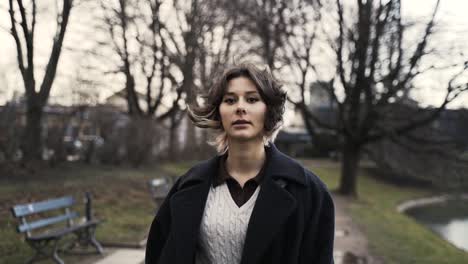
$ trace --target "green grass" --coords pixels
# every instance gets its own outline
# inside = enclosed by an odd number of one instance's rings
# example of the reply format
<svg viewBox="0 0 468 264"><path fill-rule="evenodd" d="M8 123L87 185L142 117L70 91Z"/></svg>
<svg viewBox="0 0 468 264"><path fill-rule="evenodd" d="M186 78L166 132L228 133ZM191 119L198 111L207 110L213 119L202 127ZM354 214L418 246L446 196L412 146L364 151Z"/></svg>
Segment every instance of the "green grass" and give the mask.
<svg viewBox="0 0 468 264"><path fill-rule="evenodd" d="M368 238L371 252L376 255L382 257L385 263L406 264L422 263L429 264L449 264L468 263L468 253L457 248L417 222L413 218L397 212L396 208L399 203L407 200L435 195L434 191L413 187L404 187L382 182L370 176L369 170L361 169L358 181L359 199L350 201L350 213L352 218L361 228ZM311 168L327 185L332 191L338 188L339 168Z"/></svg>
<svg viewBox="0 0 468 264"><path fill-rule="evenodd" d="M175 163L175 162L166 163L162 164L162 168L167 174L175 176L180 176L184 174L190 167L194 166L197 162L198 161L186 161L182 162Z"/></svg>
<svg viewBox="0 0 468 264"><path fill-rule="evenodd" d="M140 169L103 166L85 166L77 164L65 164L53 169L49 169L38 175L12 179L0 179L0 264L24 263L33 252L26 244L21 236L15 232L16 221L8 210L11 205L61 196L66 194L83 195L84 191L91 191L94 198L95 216L106 221L98 228L97 237L102 242L138 243L144 238L153 217L154 205L150 197L146 184L149 179L162 175L182 175L194 162L160 164L160 168L144 168ZM350 212L353 219L368 237L371 251L384 259L386 263L404 264L409 263L468 263L468 254L456 248L406 215L399 214L395 208L401 201L432 195L431 191L415 188L401 187L379 181L369 176L369 172L361 169L358 185L359 199L350 201ZM317 167L306 161L302 162L314 172L333 190L337 188L339 179L339 169L335 167ZM64 259L70 263L84 263L80 257L67 257Z"/></svg>
<svg viewBox="0 0 468 264"><path fill-rule="evenodd" d="M148 180L166 173L156 168L144 168L140 169L104 166L87 166L76 164L63 164L56 168L45 170L34 176L20 176L16 178L0 179L0 263L10 264L23 263L34 253L25 242L22 235L16 233L15 228L17 220L13 218L9 210L12 205L53 198L71 194L79 198L84 198L84 191L92 192L94 213L97 218L105 221L97 228L97 237L100 242L107 242L129 244L136 244L145 238L150 224L154 216L154 204L151 199L147 185ZM70 263L77 263L77 257L64 257ZM83 211L84 203L76 207Z"/></svg>

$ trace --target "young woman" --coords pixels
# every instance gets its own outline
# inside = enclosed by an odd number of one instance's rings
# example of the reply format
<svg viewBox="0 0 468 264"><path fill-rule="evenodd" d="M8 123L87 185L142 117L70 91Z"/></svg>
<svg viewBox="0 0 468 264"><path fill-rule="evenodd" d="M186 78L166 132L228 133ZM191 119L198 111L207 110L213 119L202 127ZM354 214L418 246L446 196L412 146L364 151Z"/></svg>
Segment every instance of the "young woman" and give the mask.
<svg viewBox="0 0 468 264"><path fill-rule="evenodd" d="M161 206L151 226L146 247L146 264L166 263L171 264L280 264L313 263L326 264L333 263L334 219L334 207L332 199L326 187L318 177L291 158L282 153L274 146L273 141L281 125L286 95L268 70L262 70L251 64L241 64L227 69L207 94L203 108L190 108L190 116L196 126L215 129L218 133L215 142L219 155L196 165L178 179Z"/></svg>

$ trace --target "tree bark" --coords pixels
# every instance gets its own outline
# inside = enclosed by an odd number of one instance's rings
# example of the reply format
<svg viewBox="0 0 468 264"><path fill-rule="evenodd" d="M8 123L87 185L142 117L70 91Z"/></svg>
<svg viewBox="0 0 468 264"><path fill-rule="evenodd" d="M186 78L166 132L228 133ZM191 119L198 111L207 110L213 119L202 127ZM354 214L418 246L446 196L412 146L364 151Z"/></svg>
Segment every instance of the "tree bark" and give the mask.
<svg viewBox="0 0 468 264"><path fill-rule="evenodd" d="M135 91L135 81L134 76L130 73L130 69L128 68L125 73L126 79L125 89L126 93L126 97L128 109L128 114L137 120L143 116L143 112L139 106L139 102L137 93Z"/></svg>
<svg viewBox="0 0 468 264"><path fill-rule="evenodd" d="M342 159L341 176L340 183L338 191L340 194L357 197L357 184L358 168L361 152L361 147L350 139L345 137L342 153L343 155Z"/></svg>
<svg viewBox="0 0 468 264"><path fill-rule="evenodd" d="M175 161L179 152L178 139L177 135L178 135L177 127L176 114L174 113L170 116L170 120L169 139L169 145L168 152L169 150L168 156L171 161Z"/></svg>
<svg viewBox="0 0 468 264"><path fill-rule="evenodd" d="M26 114L26 128L25 130L23 147L24 159L25 161L42 160L42 139L41 141L42 133L42 129L41 125L42 121L42 107L38 105L29 105Z"/></svg>
<svg viewBox="0 0 468 264"><path fill-rule="evenodd" d="M53 42L51 53L46 66L45 71L39 91L36 91L34 56L34 39L37 11L36 0L31 1L28 5L32 5L31 10L26 10L22 0L15 1L17 8L16 10L13 0L9 0L9 10L11 25L11 32L15 42L17 54L18 67L23 78L27 108L26 115L26 129L23 135L25 140L22 144L22 149L25 161L42 160L42 131L41 124L43 114L42 111L48 100L52 85L56 75L57 67L59 60L73 2L73 0L63 0L62 10L57 15L57 22L56 33ZM22 18L19 23L15 14L18 10ZM23 34L19 34L18 24ZM27 21L31 21L30 25ZM27 48L23 51L23 47Z"/></svg>

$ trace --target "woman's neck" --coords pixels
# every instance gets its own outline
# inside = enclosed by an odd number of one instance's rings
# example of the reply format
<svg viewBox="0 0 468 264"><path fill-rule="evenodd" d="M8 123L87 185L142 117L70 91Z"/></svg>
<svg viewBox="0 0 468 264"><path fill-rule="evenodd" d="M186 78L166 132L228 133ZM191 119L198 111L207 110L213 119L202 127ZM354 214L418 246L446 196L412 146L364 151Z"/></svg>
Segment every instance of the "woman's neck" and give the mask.
<svg viewBox="0 0 468 264"><path fill-rule="evenodd" d="M228 156L226 162L226 168L229 174L239 182L242 187L244 183L250 179L256 176L263 166L266 158L266 155L264 146L263 141L251 141L249 142L239 142L241 143L233 142L229 142Z"/></svg>

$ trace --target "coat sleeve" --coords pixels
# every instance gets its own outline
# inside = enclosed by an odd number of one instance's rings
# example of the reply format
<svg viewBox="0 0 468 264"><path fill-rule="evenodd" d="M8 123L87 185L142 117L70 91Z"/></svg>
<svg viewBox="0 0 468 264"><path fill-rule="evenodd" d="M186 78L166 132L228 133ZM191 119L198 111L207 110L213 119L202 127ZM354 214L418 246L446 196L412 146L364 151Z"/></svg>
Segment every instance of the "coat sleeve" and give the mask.
<svg viewBox="0 0 468 264"><path fill-rule="evenodd" d="M171 225L170 206L170 199L177 189L180 179L179 178L172 187L168 194L161 205L155 217L152 222L148 236L147 240L145 256L145 264L157 264L162 250L165 244L169 234Z"/></svg>
<svg viewBox="0 0 468 264"><path fill-rule="evenodd" d="M332 198L329 192L325 189L322 194L322 198L318 208L319 208L318 214L316 217L312 217L307 225L306 232L305 230L304 246L302 249L302 259L301 263L308 264L316 263L317 264L334 264L333 254L335 227L335 210Z"/></svg>

